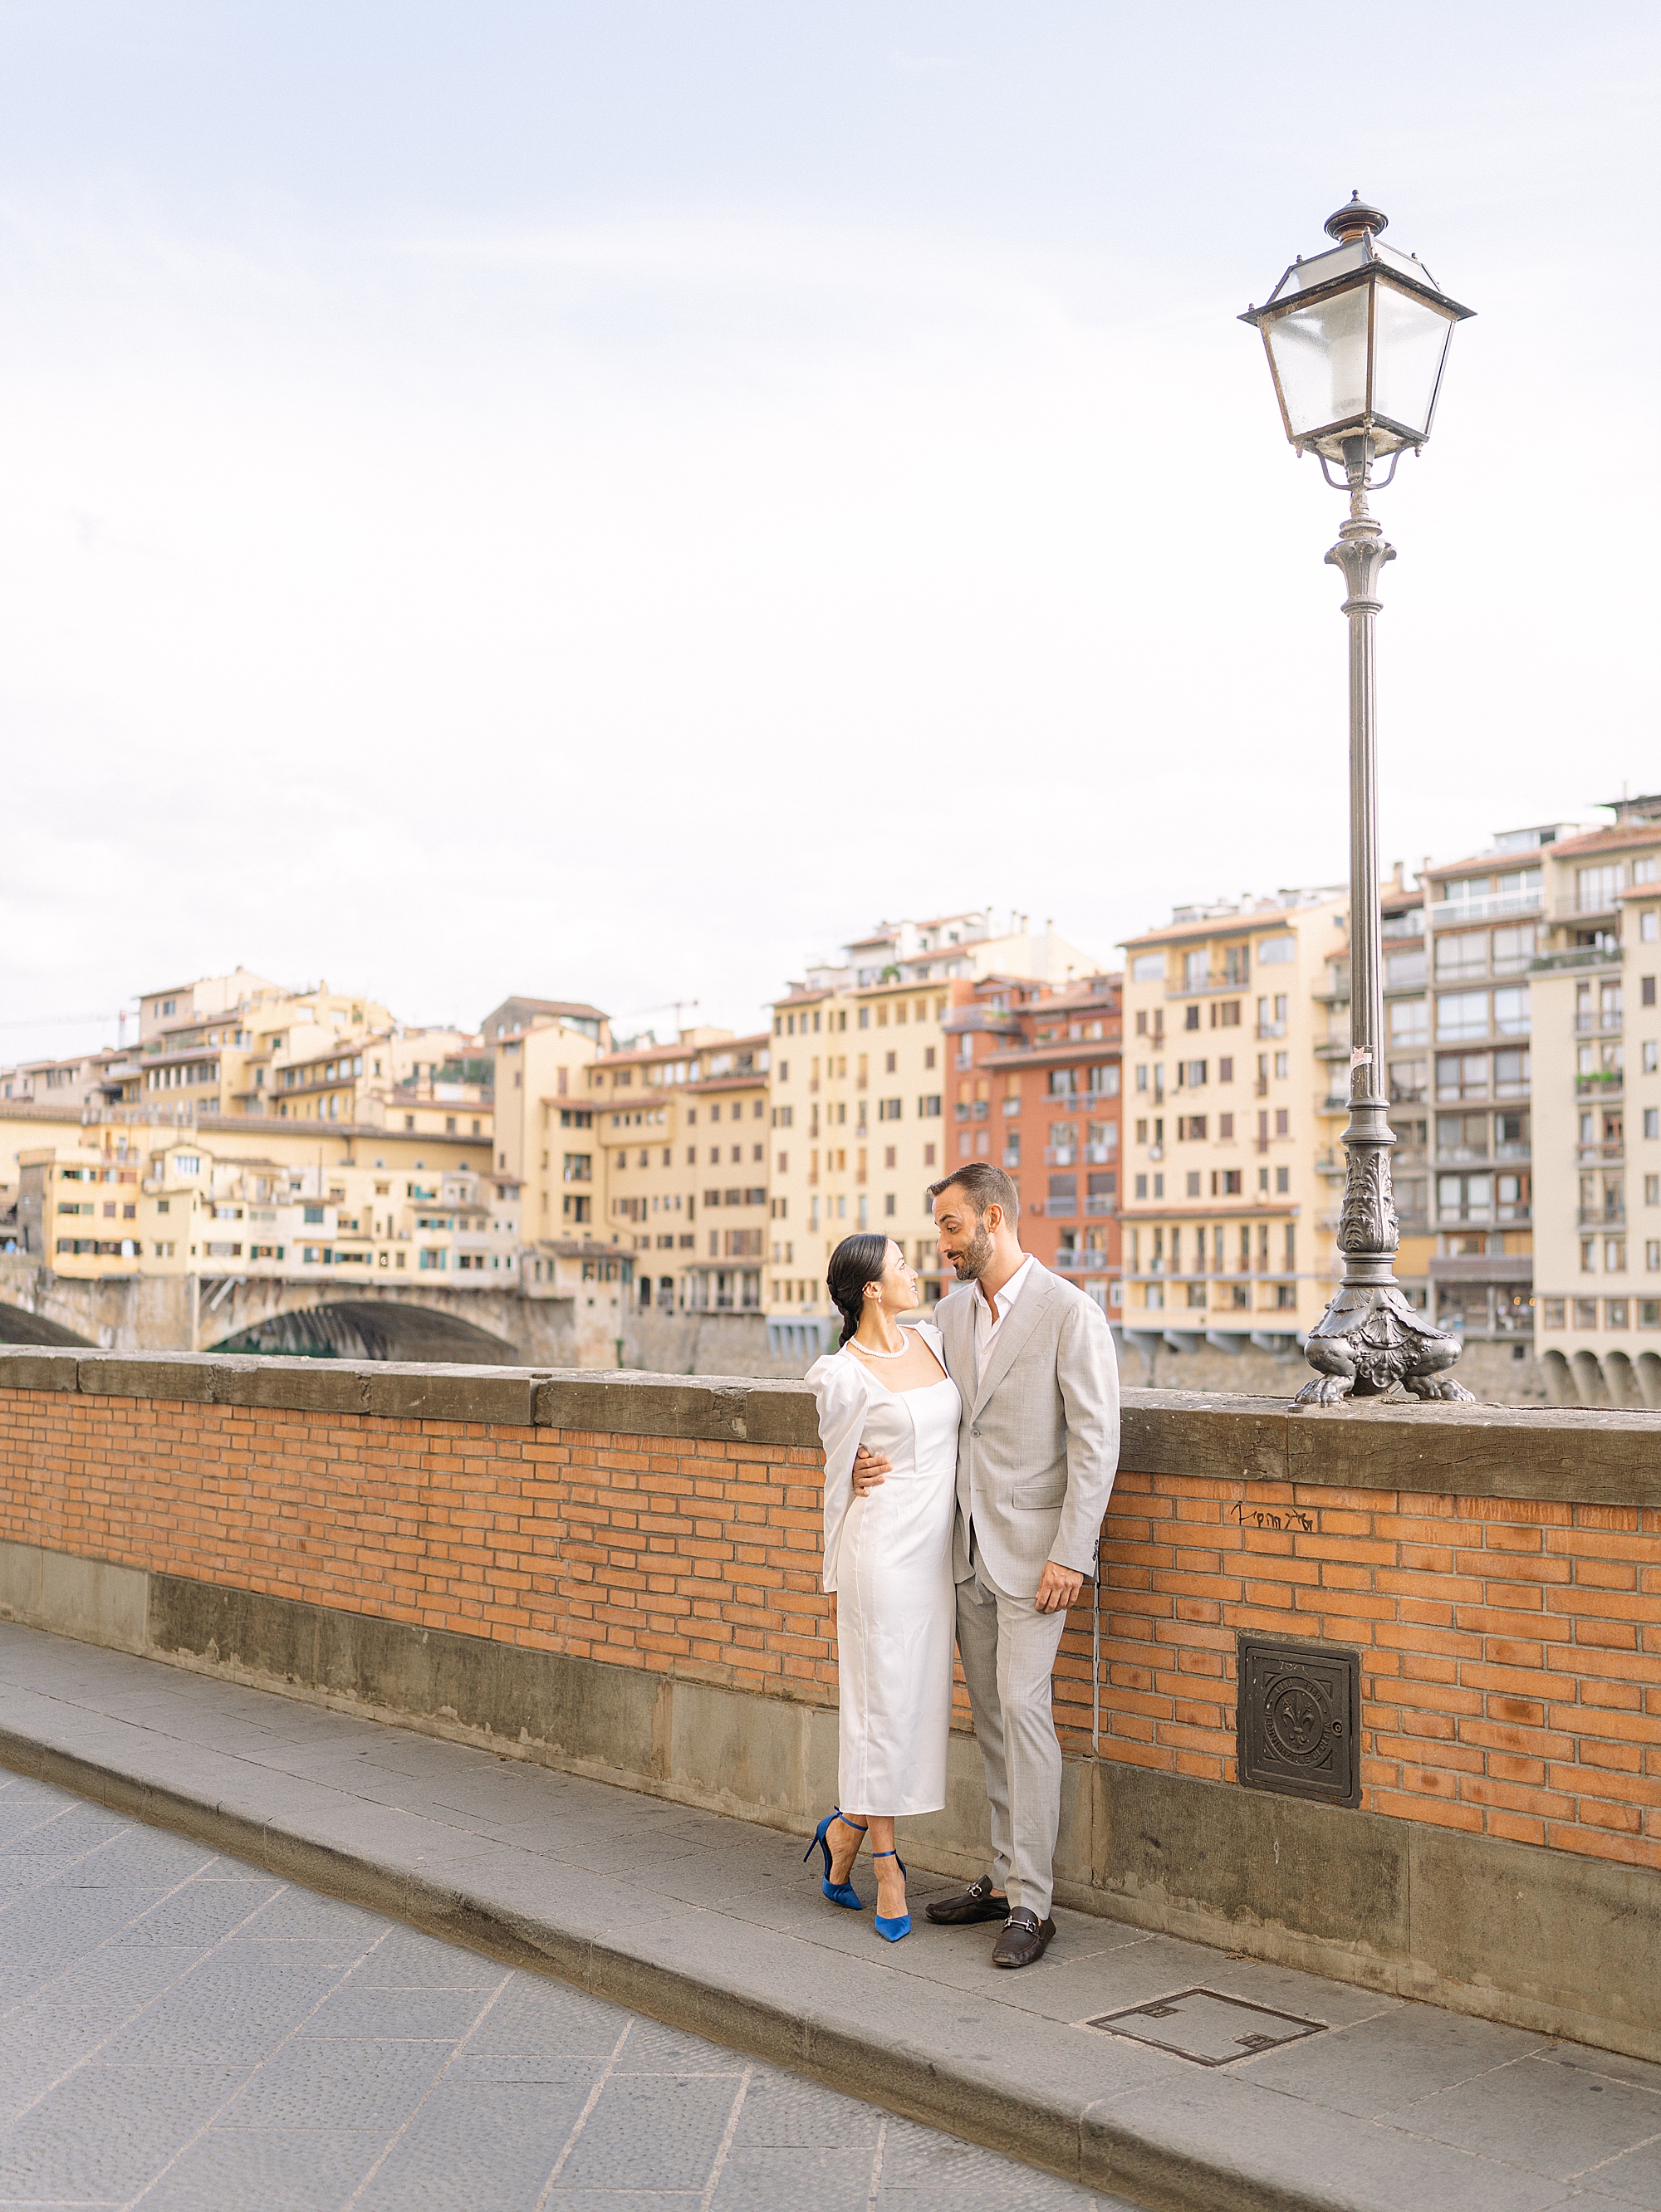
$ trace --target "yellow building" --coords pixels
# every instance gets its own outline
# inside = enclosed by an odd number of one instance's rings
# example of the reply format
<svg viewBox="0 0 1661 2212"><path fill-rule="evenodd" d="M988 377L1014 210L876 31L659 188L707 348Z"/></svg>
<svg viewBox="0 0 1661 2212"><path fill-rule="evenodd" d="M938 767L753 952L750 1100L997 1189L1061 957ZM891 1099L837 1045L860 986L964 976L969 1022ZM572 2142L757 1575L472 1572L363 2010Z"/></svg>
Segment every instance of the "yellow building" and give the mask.
<svg viewBox="0 0 1661 2212"><path fill-rule="evenodd" d="M1094 974L1100 964L1047 929L1034 933L1019 915L1000 930L987 910L892 925L846 946L841 962L823 963L774 1004L770 1124L771 1144L765 1290L770 1350L776 1359L799 1358L831 1340L835 1322L825 1286L826 1261L840 1238L864 1228L893 1236L924 1278L926 1295L937 1299L944 1287L926 1189L961 1158L977 1157L990 1137L969 1115L959 1133L955 1114L957 1085L986 1081L955 1066L958 1045L943 1026L949 1006L990 975L1059 983Z"/></svg>
<svg viewBox="0 0 1661 2212"><path fill-rule="evenodd" d="M604 1157L594 1134L595 1107L587 1088L587 1071L609 1041L609 1024L597 1009L558 1002L511 1000L485 1019L484 1035L493 1058L493 1120L497 1169L519 1179L523 1186L522 1218L526 1242L544 1247L601 1237Z"/></svg>
<svg viewBox="0 0 1661 2212"><path fill-rule="evenodd" d="M1561 1392L1595 1402L1661 1404L1661 795L1618 802L1611 827L1556 839L1539 854L1544 897L1541 948L1526 978L1532 996L1535 1346Z"/></svg>
<svg viewBox="0 0 1661 2212"><path fill-rule="evenodd" d="M121 1122L90 1127L64 1140L21 1152L17 1218L21 1249L66 1277L176 1275L309 1278L332 1284L410 1277L456 1288L511 1288L517 1278L520 1231L518 1183L491 1170L488 1149L465 1158L454 1148L392 1146L368 1158L351 1151L325 1160L318 1146L273 1128L260 1133L260 1151L249 1152L246 1133L153 1128Z"/></svg>
<svg viewBox="0 0 1661 2212"><path fill-rule="evenodd" d="M1338 1194L1322 1171L1322 1154L1343 1156L1337 1142L1347 1113L1348 1042L1347 896L1322 889L1262 901L1177 909L1170 926L1129 942L1124 994L1123 1204L1124 1326L1189 1345L1201 1339L1233 1346L1248 1339L1285 1349L1308 1334L1333 1293Z"/></svg>
<svg viewBox="0 0 1661 2212"><path fill-rule="evenodd" d="M715 1028L683 1030L673 1044L630 1048L601 1055L587 1069L587 1089L594 1103L594 1133L604 1177L603 1231L634 1256L636 1304L663 1311L760 1312L768 1211L770 1036L739 1036Z"/></svg>

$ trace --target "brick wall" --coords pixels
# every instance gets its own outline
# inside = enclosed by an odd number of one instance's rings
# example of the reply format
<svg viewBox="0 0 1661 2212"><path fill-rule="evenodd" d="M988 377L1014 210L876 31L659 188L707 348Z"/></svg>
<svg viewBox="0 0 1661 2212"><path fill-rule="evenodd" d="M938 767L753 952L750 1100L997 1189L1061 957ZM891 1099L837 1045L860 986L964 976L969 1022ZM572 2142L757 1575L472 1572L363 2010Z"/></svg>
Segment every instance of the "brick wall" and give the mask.
<svg viewBox="0 0 1661 2212"><path fill-rule="evenodd" d="M1233 1638L1238 1627L1332 1640L1363 1650L1364 1804L1376 1812L1661 1869L1661 1448L1645 1416L1429 1408L1293 1421L1267 1401L1131 1397L1123 1471L1105 1527L1100 1611L1074 1613L1058 1667L1057 1716L1069 1750L1088 1753L1096 1704L1103 1756L1184 1776L1233 1778ZM490 1378L474 1370L443 1416L240 1401L253 1387L185 1361L200 1400L118 1392L118 1377L0 1389L0 1537L83 1556L820 1705L835 1698L833 1611L818 1590L818 1465L807 1395L798 1389L587 1383L513 1384L528 1419L468 1419L464 1401L489 1403ZM397 1403L395 1376L374 1378L383 1401ZM1328 1462L1344 1481L1300 1479ZM600 1426L569 1425L586 1401ZM1439 1487L1457 1463L1461 1492Z"/></svg>

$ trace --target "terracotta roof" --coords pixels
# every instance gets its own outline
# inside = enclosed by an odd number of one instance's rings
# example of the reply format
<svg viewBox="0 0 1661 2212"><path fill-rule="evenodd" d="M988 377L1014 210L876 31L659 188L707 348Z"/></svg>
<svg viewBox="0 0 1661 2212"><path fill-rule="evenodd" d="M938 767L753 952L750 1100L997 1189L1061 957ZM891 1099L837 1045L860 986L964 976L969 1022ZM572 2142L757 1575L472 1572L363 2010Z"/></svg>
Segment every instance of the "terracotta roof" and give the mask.
<svg viewBox="0 0 1661 2212"><path fill-rule="evenodd" d="M1615 825L1571 840L1564 840L1545 850L1554 858L1587 855L1601 852L1623 850L1643 846L1661 846L1661 822L1626 825Z"/></svg>
<svg viewBox="0 0 1661 2212"><path fill-rule="evenodd" d="M1121 941L1127 951L1141 946L1150 947L1191 938L1241 934L1271 928L1297 916L1315 915L1336 902L1347 902L1348 893L1335 889L1299 904L1233 915L1224 915L1186 923L1177 923Z"/></svg>

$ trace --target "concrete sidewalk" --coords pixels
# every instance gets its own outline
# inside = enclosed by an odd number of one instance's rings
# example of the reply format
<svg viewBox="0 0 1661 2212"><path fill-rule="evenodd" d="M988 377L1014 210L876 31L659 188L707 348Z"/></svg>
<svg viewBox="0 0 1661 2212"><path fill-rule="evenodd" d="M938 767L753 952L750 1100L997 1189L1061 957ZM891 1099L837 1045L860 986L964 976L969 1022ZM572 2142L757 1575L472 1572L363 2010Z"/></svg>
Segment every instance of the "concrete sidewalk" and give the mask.
<svg viewBox="0 0 1661 2212"><path fill-rule="evenodd" d="M1146 2206L1243 2211L1536 2212L1570 2202L1661 2209L1661 2069L1074 1913L1057 1914L1060 1934L1039 1967L1005 1975L989 1966L992 1929L918 1929L900 1947L880 1944L869 1920L824 1905L798 1838L146 1661L0 1623L0 1763L517 1963L538 1966L598 1995ZM912 1882L913 1911L945 1884L922 1876Z"/></svg>

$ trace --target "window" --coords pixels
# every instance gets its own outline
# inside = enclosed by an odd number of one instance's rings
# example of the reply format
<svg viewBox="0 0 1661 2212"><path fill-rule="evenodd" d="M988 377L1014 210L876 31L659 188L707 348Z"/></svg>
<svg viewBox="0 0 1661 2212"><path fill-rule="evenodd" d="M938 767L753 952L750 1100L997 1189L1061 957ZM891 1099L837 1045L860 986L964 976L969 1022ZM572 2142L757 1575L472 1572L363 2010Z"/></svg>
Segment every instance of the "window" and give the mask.
<svg viewBox="0 0 1661 2212"><path fill-rule="evenodd" d="M1657 1002L1657 978L1653 975L1647 975L1640 979L1640 1004L1646 1007L1656 1006Z"/></svg>
<svg viewBox="0 0 1661 2212"><path fill-rule="evenodd" d="M1435 948L1435 970L1438 981L1487 975L1488 958L1488 939L1486 932L1467 932L1439 936Z"/></svg>
<svg viewBox="0 0 1661 2212"><path fill-rule="evenodd" d="M1599 866L1582 867L1576 869L1577 908L1582 913L1602 913L1612 910L1617 902L1621 880L1621 868L1618 863Z"/></svg>
<svg viewBox="0 0 1661 2212"><path fill-rule="evenodd" d="M1561 1297L1547 1297L1542 1302L1542 1327L1548 1331L1561 1330L1566 1325L1566 1300Z"/></svg>
<svg viewBox="0 0 1661 2212"><path fill-rule="evenodd" d="M1177 1141L1203 1141L1208 1136L1208 1117L1204 1115L1191 1115L1177 1119Z"/></svg>
<svg viewBox="0 0 1661 2212"><path fill-rule="evenodd" d="M897 1121L902 1118L902 1102L899 1098L882 1099L878 1102L878 1121Z"/></svg>
<svg viewBox="0 0 1661 2212"><path fill-rule="evenodd" d="M1442 1042L1488 1036L1489 1024L1488 996L1486 991L1439 994L1437 1000L1437 1038Z"/></svg>
<svg viewBox="0 0 1661 2212"><path fill-rule="evenodd" d="M1399 990L1422 987L1426 980L1426 963L1422 947L1409 951L1386 952L1384 966L1384 988L1389 990Z"/></svg>
<svg viewBox="0 0 1661 2212"><path fill-rule="evenodd" d="M1661 1239L1650 1239L1646 1241L1646 1272L1661 1272Z"/></svg>
<svg viewBox="0 0 1661 2212"><path fill-rule="evenodd" d="M1284 1166L1275 1169L1275 1189L1277 1194L1288 1194L1290 1187L1290 1170Z"/></svg>
<svg viewBox="0 0 1661 2212"><path fill-rule="evenodd" d="M1140 1200L1146 1200L1148 1194L1148 1177L1145 1173L1137 1175L1135 1178L1135 1197Z"/></svg>
<svg viewBox="0 0 1661 2212"><path fill-rule="evenodd" d="M1070 1174L1052 1174L1049 1178L1046 1212L1052 1218L1063 1218L1074 1215L1077 1211L1077 1176Z"/></svg>
<svg viewBox="0 0 1661 2212"><path fill-rule="evenodd" d="M1215 1027L1228 1027L1239 1026L1241 1020L1241 1002L1238 999L1214 1002L1211 1012L1211 1026Z"/></svg>
<svg viewBox="0 0 1661 2212"><path fill-rule="evenodd" d="M940 1094L927 1094L919 1097L917 1106L918 1117L922 1119L938 1118L941 1115L941 1097Z"/></svg>
<svg viewBox="0 0 1661 2212"><path fill-rule="evenodd" d="M1218 1079L1220 1084L1228 1084L1232 1082L1234 1075L1234 1064L1232 1057L1224 1057L1220 1059L1218 1065Z"/></svg>
<svg viewBox="0 0 1661 2212"><path fill-rule="evenodd" d="M1573 1300L1573 1324L1576 1328L1595 1330L1597 1325L1597 1307L1596 1299L1578 1297Z"/></svg>
<svg viewBox="0 0 1661 2212"><path fill-rule="evenodd" d="M1163 981L1165 974L1165 956L1159 951L1137 956L1133 959L1131 968L1132 980L1138 983Z"/></svg>
<svg viewBox="0 0 1661 2212"><path fill-rule="evenodd" d="M1286 1052L1276 1052L1274 1057L1274 1072L1276 1079L1287 1079L1289 1076L1289 1054Z"/></svg>
<svg viewBox="0 0 1661 2212"><path fill-rule="evenodd" d="M1504 1036L1529 1035L1530 1029L1530 995L1527 985L1495 989L1494 995L1494 1017L1496 1031Z"/></svg>
<svg viewBox="0 0 1661 2212"><path fill-rule="evenodd" d="M1238 1169L1212 1172L1212 1195L1216 1196L1235 1196L1242 1194L1242 1171Z"/></svg>
<svg viewBox="0 0 1661 2212"><path fill-rule="evenodd" d="M1209 954L1206 949L1187 952L1183 957L1183 988L1189 991L1199 991L1206 988L1208 980ZM1197 1017L1197 1008L1189 1010Z"/></svg>
<svg viewBox="0 0 1661 2212"><path fill-rule="evenodd" d="M1493 1055L1494 1093L1499 1098L1520 1097L1528 1096L1530 1076L1530 1054L1527 1048L1499 1050Z"/></svg>
<svg viewBox="0 0 1661 2212"><path fill-rule="evenodd" d="M1536 946L1536 931L1531 924L1521 927L1496 930L1492 939L1493 971L1496 975L1515 973L1526 967L1535 956Z"/></svg>
<svg viewBox="0 0 1661 2212"><path fill-rule="evenodd" d="M1426 1044L1429 1035L1429 1011L1424 1000L1391 1000L1387 1008L1389 1040L1393 1048L1401 1048Z"/></svg>
<svg viewBox="0 0 1661 2212"><path fill-rule="evenodd" d="M1628 1325L1628 1301L1624 1298L1611 1298L1605 1302L1606 1327L1611 1329L1625 1329Z"/></svg>
<svg viewBox="0 0 1661 2212"><path fill-rule="evenodd" d="M1256 951L1259 965L1291 963L1295 958L1296 939L1288 933L1261 940Z"/></svg>
<svg viewBox="0 0 1661 2212"><path fill-rule="evenodd" d="M1281 1109L1275 1110L1275 1133L1277 1137L1284 1137L1289 1135L1289 1109Z"/></svg>
<svg viewBox="0 0 1661 2212"><path fill-rule="evenodd" d="M1208 1063L1202 1059L1178 1063L1179 1081L1184 1081L1189 1088L1204 1087L1208 1080Z"/></svg>

